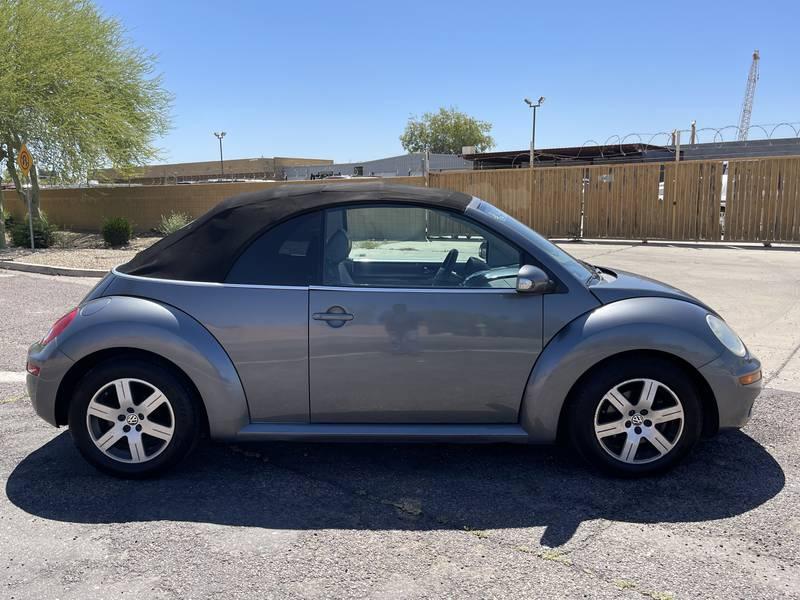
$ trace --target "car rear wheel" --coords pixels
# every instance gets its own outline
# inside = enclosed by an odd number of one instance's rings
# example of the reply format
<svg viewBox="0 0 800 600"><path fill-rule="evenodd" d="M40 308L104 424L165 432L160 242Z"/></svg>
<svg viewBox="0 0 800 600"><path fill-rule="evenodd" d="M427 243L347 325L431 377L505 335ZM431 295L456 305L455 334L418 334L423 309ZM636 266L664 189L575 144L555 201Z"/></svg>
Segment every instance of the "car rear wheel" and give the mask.
<svg viewBox="0 0 800 600"><path fill-rule="evenodd" d="M139 478L155 475L175 465L189 453L197 441L199 430L198 415L191 392L172 371L158 364L138 359L119 359L99 364L86 373L76 387L69 409L69 427L77 447L86 460L103 472L120 477Z"/></svg>
<svg viewBox="0 0 800 600"><path fill-rule="evenodd" d="M702 427L702 411L696 388L688 373L681 367L667 360L647 357L610 362L595 370L581 383L572 400L568 423L569 434L573 447L591 464L608 473L623 476L637 476L660 472L671 467L683 458L699 439Z"/></svg>

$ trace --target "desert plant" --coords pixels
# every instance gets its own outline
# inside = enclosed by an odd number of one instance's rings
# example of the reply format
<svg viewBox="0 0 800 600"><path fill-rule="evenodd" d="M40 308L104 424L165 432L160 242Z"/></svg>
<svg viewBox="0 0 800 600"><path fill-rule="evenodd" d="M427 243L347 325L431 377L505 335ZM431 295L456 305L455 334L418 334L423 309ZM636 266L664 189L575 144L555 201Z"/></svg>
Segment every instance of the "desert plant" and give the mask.
<svg viewBox="0 0 800 600"><path fill-rule="evenodd" d="M182 228L193 220L190 215L183 213L172 213L168 215L162 215L160 222L156 229L160 233L166 236Z"/></svg>
<svg viewBox="0 0 800 600"><path fill-rule="evenodd" d="M42 214L42 218L33 218L33 232L35 248L49 248L53 243L53 238L56 227L48 222L46 215ZM27 215L24 220L14 222L10 230L13 245L23 247L30 247L30 227Z"/></svg>
<svg viewBox="0 0 800 600"><path fill-rule="evenodd" d="M111 247L119 247L127 244L132 236L133 230L132 226L126 218L122 217L116 217L106 220L102 228L102 235L106 244Z"/></svg>
<svg viewBox="0 0 800 600"><path fill-rule="evenodd" d="M30 189L33 216L39 216L39 184L36 163L44 165L59 178L78 181L102 163L117 167L146 164L160 154L154 142L168 130L171 97L156 70L155 57L133 43L120 21L90 0L38 0L31 2L0 0L0 55L3 59L0 79L0 142L8 154L5 166L15 184L20 200L24 202L22 181L15 162L24 141L36 159L30 173ZM9 56L26 57L22 60L8 60Z"/></svg>
<svg viewBox="0 0 800 600"><path fill-rule="evenodd" d="M52 243L52 247L62 249L69 249L74 247L73 241L74 235L64 231L55 231L53 234Z"/></svg>
<svg viewBox="0 0 800 600"><path fill-rule="evenodd" d="M14 225L16 220L14 216L9 211L3 211L2 218L5 225L6 230L10 232Z"/></svg>

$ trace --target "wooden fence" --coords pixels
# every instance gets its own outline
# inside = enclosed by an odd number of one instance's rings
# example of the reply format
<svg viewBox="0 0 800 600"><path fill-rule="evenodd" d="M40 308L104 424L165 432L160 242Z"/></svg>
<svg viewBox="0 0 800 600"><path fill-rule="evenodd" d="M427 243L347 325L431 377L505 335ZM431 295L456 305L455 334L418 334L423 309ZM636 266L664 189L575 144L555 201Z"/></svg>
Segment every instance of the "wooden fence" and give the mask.
<svg viewBox="0 0 800 600"><path fill-rule="evenodd" d="M756 242L800 242L800 157L774 158L652 163L431 173L427 181L422 177L397 177L383 181L457 190L485 199L548 237L563 238ZM196 217L227 196L281 184L277 183L237 183L52 190L42 190L42 207L54 223L70 229L97 231L105 218L125 216L141 231L156 226L161 216L180 211ZM26 209L13 192L5 192L6 208L21 219ZM459 231L439 231L435 223L429 220L427 233L452 234Z"/></svg>
<svg viewBox="0 0 800 600"><path fill-rule="evenodd" d="M482 171L459 171L430 174L429 186L458 190L491 202L517 219L532 226L544 235L551 237L580 237L583 168L545 168L532 170L520 169Z"/></svg>
<svg viewBox="0 0 800 600"><path fill-rule="evenodd" d="M800 157L651 163L439 173L430 175L430 186L457 190L486 199L548 237L598 238L645 240L765 242L800 242Z"/></svg>
<svg viewBox="0 0 800 600"><path fill-rule="evenodd" d="M730 161L727 182L727 202L725 220L725 240L732 241L792 242L800 242L800 158L783 158L746 161Z"/></svg>
<svg viewBox="0 0 800 600"><path fill-rule="evenodd" d="M721 215L723 163L715 161L696 161L680 163L623 165L610 167L592 167L585 170L583 238L651 239L720 241L721 237L720 220Z"/></svg>

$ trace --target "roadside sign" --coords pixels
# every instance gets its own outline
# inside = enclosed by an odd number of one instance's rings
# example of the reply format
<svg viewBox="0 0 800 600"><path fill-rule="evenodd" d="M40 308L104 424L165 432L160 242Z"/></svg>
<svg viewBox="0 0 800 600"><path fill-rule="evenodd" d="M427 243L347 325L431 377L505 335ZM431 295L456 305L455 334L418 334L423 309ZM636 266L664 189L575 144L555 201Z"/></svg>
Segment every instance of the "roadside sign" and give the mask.
<svg viewBox="0 0 800 600"><path fill-rule="evenodd" d="M26 145L23 144L17 156L17 163L23 176L27 177L33 165L33 159ZM30 188L26 193L27 198L30 241L31 249L35 250L34 234L33 227L32 201L31 197L32 191Z"/></svg>
<svg viewBox="0 0 800 600"><path fill-rule="evenodd" d="M33 165L33 159L25 144L24 143L18 154L17 159L17 163L24 176L28 176L29 172Z"/></svg>

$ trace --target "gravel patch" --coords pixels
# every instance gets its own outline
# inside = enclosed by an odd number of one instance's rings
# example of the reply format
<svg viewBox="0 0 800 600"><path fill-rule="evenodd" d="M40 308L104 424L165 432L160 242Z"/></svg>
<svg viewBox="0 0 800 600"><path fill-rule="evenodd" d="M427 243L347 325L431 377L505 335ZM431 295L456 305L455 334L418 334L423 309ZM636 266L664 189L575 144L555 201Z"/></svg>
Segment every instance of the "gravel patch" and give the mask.
<svg viewBox="0 0 800 600"><path fill-rule="evenodd" d="M121 248L109 248L105 246L101 236L97 234L81 234L70 232L58 232L56 246L51 248L33 251L24 248L12 247L5 250L0 250L0 260L10 260L41 265L88 269L98 269L109 270L132 259L139 251L150 246L161 238L157 236L146 236L133 238L128 245Z"/></svg>

